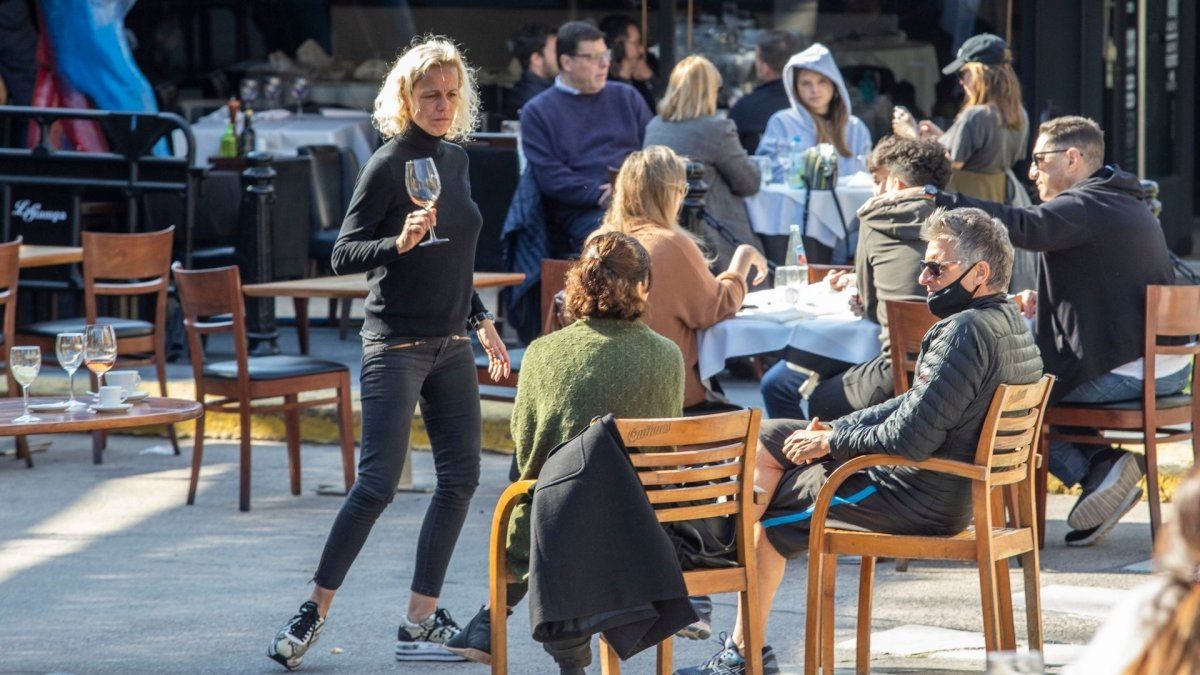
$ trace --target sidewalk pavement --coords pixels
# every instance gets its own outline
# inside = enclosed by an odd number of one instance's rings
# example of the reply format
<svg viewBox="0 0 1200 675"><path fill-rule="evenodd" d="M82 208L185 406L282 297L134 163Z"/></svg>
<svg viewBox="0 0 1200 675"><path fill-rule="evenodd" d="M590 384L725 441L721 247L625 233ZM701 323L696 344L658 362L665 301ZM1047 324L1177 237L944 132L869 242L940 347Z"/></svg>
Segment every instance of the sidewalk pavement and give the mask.
<svg viewBox="0 0 1200 675"><path fill-rule="evenodd" d="M206 443L204 468L196 506L184 506L191 445L185 441L182 456L139 453L160 440L113 435L103 466L92 466L87 435L49 436L53 443L31 470L9 457L0 459L0 490L4 506L0 535L0 671L75 673L281 673L285 671L264 656L267 642L307 596L310 577L341 499L314 493L318 485L340 482L339 455L333 446L306 444L303 449L303 495L288 492L285 450L279 443L255 443L252 512L237 512L237 444ZM405 605L417 534L430 495L401 493L380 520L339 595L322 638L305 660L305 673L487 673L481 664L397 664L391 656L397 621ZM906 574L879 565L873 628L874 672L979 672L984 668L977 576L971 566L914 562ZM1131 587L1146 581L1150 543L1144 502L1101 543L1090 549L1066 549L1062 543L1070 497L1052 496L1042 577L1049 670L1088 640L1105 612ZM508 457L489 453L484 456L481 482L448 574L442 602L464 624L486 599L487 534L492 508L507 479ZM768 637L789 674L802 670L806 570L802 559L791 564L772 613ZM512 674L556 673L551 659L529 639L524 605L509 622ZM841 564L836 609L838 644L854 638L857 565ZM676 640L676 667L695 665L716 651L716 644ZM734 614L734 596L717 596L714 629L730 630ZM415 483L427 486L433 481L430 453L415 455ZM624 673L652 673L652 650L624 664ZM839 671L852 672L853 649L839 646ZM1019 570L1013 570L1013 591L1022 589ZM1023 613L1017 610L1018 636L1024 634Z"/></svg>

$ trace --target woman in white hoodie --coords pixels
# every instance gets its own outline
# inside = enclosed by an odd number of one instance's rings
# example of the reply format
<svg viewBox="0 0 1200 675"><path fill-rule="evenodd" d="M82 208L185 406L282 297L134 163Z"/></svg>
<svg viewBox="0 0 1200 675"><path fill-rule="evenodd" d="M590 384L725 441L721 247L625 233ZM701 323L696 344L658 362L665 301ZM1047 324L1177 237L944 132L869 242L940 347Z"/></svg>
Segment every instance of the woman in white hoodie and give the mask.
<svg viewBox="0 0 1200 675"><path fill-rule="evenodd" d="M771 157L775 181L783 181L785 176L785 161L789 156L793 139L798 137L805 148L822 143L832 143L839 156L839 176L847 176L866 169L865 160L872 146L869 130L863 122L852 114L849 95L842 76L828 48L818 42L792 57L784 68L783 79L791 106L772 115L755 154Z"/></svg>

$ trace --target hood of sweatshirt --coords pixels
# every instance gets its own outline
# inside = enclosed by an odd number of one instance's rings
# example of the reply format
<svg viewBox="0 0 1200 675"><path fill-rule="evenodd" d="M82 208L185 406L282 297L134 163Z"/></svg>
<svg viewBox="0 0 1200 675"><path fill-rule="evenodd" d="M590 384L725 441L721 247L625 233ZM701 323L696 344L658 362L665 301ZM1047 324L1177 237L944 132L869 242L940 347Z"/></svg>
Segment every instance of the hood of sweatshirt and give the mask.
<svg viewBox="0 0 1200 675"><path fill-rule="evenodd" d="M933 200L921 195L907 195L901 194L884 195L869 202L858 213L861 229L870 229L897 241L919 241L922 226L936 208Z"/></svg>
<svg viewBox="0 0 1200 675"><path fill-rule="evenodd" d="M808 110L801 104L796 94L794 86L796 71L800 69L808 69L819 73L833 82L847 111L848 116L852 114L851 100L842 76L829 49L820 43L814 43L812 46L792 56L783 70L783 82L791 107L799 116L806 128L815 130L815 125Z"/></svg>
<svg viewBox="0 0 1200 675"><path fill-rule="evenodd" d="M1077 192L1086 192L1096 190L1124 192L1140 200L1144 199L1144 191L1137 176L1121 169L1115 165L1105 165L1087 178L1064 191L1063 194Z"/></svg>

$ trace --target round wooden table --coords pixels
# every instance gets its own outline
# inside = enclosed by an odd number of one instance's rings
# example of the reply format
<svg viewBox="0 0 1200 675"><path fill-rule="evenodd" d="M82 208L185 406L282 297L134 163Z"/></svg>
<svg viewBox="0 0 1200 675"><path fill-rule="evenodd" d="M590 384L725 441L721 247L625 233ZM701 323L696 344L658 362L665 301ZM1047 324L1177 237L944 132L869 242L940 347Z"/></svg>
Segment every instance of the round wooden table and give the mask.
<svg viewBox="0 0 1200 675"><path fill-rule="evenodd" d="M127 411L98 413L87 410L72 412L30 412L41 421L15 424L14 420L24 414L24 404L22 398L0 398L0 436L21 436L78 432L95 432L173 423L199 418L203 413L202 406L194 400L154 397L149 397L135 404ZM93 437L93 463L101 463L102 443ZM62 397L31 397L30 403L46 403L63 400ZM85 403L91 397L85 396L79 399Z"/></svg>

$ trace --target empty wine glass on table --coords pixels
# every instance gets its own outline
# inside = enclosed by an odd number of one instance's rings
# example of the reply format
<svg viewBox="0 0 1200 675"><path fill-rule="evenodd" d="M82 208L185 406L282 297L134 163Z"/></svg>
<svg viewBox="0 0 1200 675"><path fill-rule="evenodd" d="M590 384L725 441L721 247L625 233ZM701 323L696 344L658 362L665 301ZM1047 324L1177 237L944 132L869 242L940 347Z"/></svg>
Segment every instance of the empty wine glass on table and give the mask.
<svg viewBox="0 0 1200 675"><path fill-rule="evenodd" d="M432 210L440 194L441 185L436 166L432 158L421 158L406 161L406 184L409 195L413 202L427 211ZM438 238L434 227L430 227L430 238L418 245L422 247L449 242L448 238Z"/></svg>
<svg viewBox="0 0 1200 675"><path fill-rule="evenodd" d="M108 324L87 325L85 332L85 338L84 359L86 366L98 379L98 386L104 386L104 376L115 364L117 353L116 337L112 326Z"/></svg>
<svg viewBox="0 0 1200 675"><path fill-rule="evenodd" d="M41 362L40 348L36 346L15 346L10 349L9 358L9 365L13 378L22 386L24 405L23 414L12 421L16 423L29 423L41 421L37 416L31 415L29 405L29 386L36 378L40 370Z"/></svg>
<svg viewBox="0 0 1200 675"><path fill-rule="evenodd" d="M303 76L297 76L292 81L290 92L293 99L296 105L296 115L303 114L303 107L308 97L310 90L310 84L307 78Z"/></svg>
<svg viewBox="0 0 1200 675"><path fill-rule="evenodd" d="M56 340L56 353L59 364L69 373L69 398L66 410L82 410L88 408L85 404L76 400L74 392L73 380L76 370L82 365L84 357L85 337L84 333L59 333Z"/></svg>

